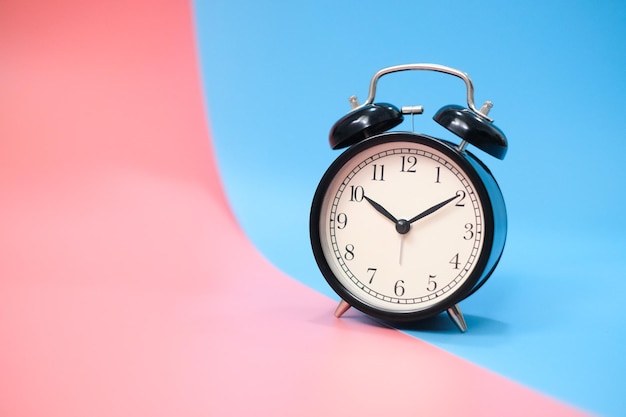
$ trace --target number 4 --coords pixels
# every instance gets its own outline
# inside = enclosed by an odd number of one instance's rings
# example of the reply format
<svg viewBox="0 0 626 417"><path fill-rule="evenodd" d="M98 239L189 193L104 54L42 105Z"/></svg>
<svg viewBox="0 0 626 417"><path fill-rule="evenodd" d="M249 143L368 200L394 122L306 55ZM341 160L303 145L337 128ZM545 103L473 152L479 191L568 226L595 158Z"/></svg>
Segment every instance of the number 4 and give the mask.
<svg viewBox="0 0 626 417"><path fill-rule="evenodd" d="M459 253L458 253L448 262L453 265L453 269L459 269L460 262L459 261Z"/></svg>

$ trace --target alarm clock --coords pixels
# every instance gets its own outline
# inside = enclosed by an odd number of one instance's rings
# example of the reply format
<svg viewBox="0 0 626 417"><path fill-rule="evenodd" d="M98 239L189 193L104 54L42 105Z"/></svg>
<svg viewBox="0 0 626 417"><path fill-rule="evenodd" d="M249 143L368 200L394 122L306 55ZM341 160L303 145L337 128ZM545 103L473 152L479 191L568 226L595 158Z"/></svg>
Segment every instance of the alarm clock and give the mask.
<svg viewBox="0 0 626 417"><path fill-rule="evenodd" d="M389 67L378 71L371 80L367 100L361 105L354 95L350 99L353 109L331 127L329 138L332 149L346 148L324 173L314 194L310 215L310 239L314 258L324 278L341 299L334 315L340 318L351 306L372 317L394 324L411 323L446 312L461 332L468 328L458 303L480 288L492 274L502 256L507 233L507 214L501 190L488 168L467 147L471 145L498 159L504 159L508 148L507 138L488 115L492 103L487 101L479 110L474 105L474 87L468 74L455 69L437 64L409 64ZM388 103L374 103L378 80L384 75L408 70L435 71L460 78L466 85L467 106L447 105L435 113L433 119L461 139L456 143L415 132L389 131L403 121L404 115L423 114L423 106L397 107Z"/></svg>

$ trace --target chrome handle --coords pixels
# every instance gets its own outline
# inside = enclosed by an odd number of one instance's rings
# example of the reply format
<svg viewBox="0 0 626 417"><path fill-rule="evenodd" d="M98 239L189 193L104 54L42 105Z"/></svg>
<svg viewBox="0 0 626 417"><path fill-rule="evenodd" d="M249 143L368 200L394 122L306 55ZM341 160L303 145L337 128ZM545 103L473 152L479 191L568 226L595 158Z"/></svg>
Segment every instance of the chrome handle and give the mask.
<svg viewBox="0 0 626 417"><path fill-rule="evenodd" d="M467 104L469 109L481 117L489 121L493 120L487 116L487 114L492 105L491 102L486 102L479 111L475 106L474 99L474 89L472 81L466 73L450 67L436 64L429 64L424 63L420 64L409 64L393 66L381 69L371 78L368 97L363 105L372 104L375 98L378 80L383 76L395 72L413 70L424 70L444 73L455 76L462 79L466 85L467 95Z"/></svg>

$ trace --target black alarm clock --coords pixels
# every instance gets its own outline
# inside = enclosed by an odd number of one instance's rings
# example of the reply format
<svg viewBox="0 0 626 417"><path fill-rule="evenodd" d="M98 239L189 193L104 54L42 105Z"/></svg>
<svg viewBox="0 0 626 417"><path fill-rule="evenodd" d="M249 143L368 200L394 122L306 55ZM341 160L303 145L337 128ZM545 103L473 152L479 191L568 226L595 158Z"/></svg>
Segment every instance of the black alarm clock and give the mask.
<svg viewBox="0 0 626 417"><path fill-rule="evenodd" d="M332 127L329 138L332 149L348 148L331 165L323 176L314 195L310 216L310 238L314 257L324 278L341 299L334 316L339 317L352 306L372 317L393 323L410 323L446 312L461 331L466 331L467 327L458 303L475 292L490 277L500 260L505 244L507 228L506 208L500 188L487 167L466 148L470 144L499 159L504 159L508 147L507 138L488 115L492 103L487 102L478 110L474 104L474 87L468 75L456 69L434 64L410 64L383 68L372 77L367 101L360 106L355 96L350 98L353 109ZM377 83L383 75L406 70L436 71L459 77L466 83L467 107L448 105L439 110L433 117L435 121L461 138L460 144L422 134L411 132L389 131L403 121L404 114L421 114L422 106L397 107L387 103L374 103Z"/></svg>

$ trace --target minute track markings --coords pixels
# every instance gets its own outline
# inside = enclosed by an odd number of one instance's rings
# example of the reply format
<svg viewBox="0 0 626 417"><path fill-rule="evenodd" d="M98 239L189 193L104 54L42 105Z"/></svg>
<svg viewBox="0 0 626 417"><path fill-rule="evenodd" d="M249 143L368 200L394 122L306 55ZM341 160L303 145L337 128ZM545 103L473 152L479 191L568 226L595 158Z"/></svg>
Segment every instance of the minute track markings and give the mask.
<svg viewBox="0 0 626 417"><path fill-rule="evenodd" d="M360 273L353 274L354 266L353 261L338 260L348 279L364 292L378 299L395 304L413 304L428 303L450 291L462 282L476 260L477 253L480 249L482 237L480 233L481 213L478 203L474 194L473 184L469 182L463 171L458 169L448 159L433 153L419 149L403 148L396 148L368 156L352 166L351 170L347 171L333 197L329 196L332 200L332 208L333 214L329 225L333 230L333 237L340 222L336 219L340 212L346 212L348 217L352 215L362 216L359 209L355 212L347 206L343 206L348 200L347 196L351 194L351 188L364 187L362 197L359 202L354 201L350 204L364 204L373 208L395 225L400 221L396 216L367 194L368 190L374 192L368 184L372 177L372 171L366 168L375 163L379 167L385 164L385 182L389 183L393 182L395 177L387 177L387 173L395 172L392 163L387 159L396 158L400 170L400 156L414 155L441 165L440 180L444 179L444 171L453 174L451 178L455 178L461 188L466 191L467 197L466 202L471 202L472 210L472 221L476 226L476 239L472 239L474 244L462 263L460 273L454 276L449 276L441 281L441 286L433 293L415 297L410 294L400 297L385 294L388 290L378 285L375 289L363 282L359 277ZM456 193L408 220L403 221L409 225L411 219L414 223L439 210L459 197ZM341 240L335 241L334 250L339 259L344 257L338 252L339 247L343 248L352 238L343 238L339 235L344 231L339 230L337 237ZM417 165L434 167L425 161ZM434 173L436 172L433 167L432 181L434 184ZM376 181L380 186L385 187L382 182ZM360 247L366 251L371 249ZM368 223L360 223L364 226ZM363 256L368 257L364 252ZM378 208L383 208L384 212Z"/></svg>

